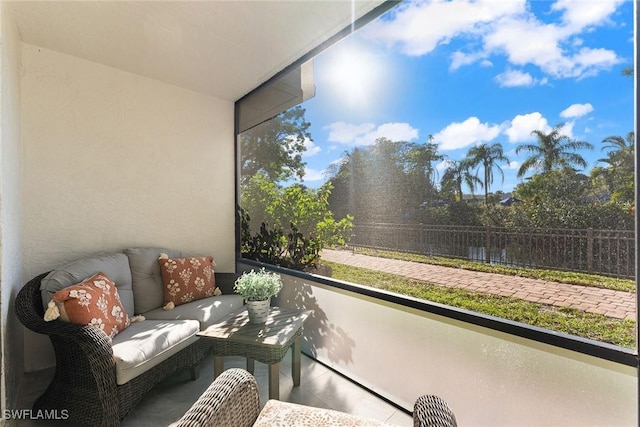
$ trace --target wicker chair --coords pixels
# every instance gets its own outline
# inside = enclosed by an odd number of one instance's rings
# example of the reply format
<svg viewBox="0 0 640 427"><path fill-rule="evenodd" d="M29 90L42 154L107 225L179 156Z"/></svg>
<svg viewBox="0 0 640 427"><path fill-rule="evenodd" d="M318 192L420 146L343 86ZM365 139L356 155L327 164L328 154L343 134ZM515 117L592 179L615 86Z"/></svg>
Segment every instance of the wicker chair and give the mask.
<svg viewBox="0 0 640 427"><path fill-rule="evenodd" d="M69 417L68 422L92 426L119 426L121 421L153 386L174 373L185 368L192 368L192 376L197 375L197 367L209 347L203 340L199 340L156 366L122 385L116 385L115 364L110 340L105 333L94 327L77 325L57 320L45 323L40 288L40 283L46 273L31 279L21 290L16 297L15 306L16 313L21 322L32 331L48 335L53 345L56 358L56 367L53 380L42 396L37 399L33 406L33 410L67 410Z"/></svg>
<svg viewBox="0 0 640 427"><path fill-rule="evenodd" d="M440 398L434 395L424 395L419 397L415 403L413 415L414 423L414 427L457 427L457 423L454 414L448 406L446 402Z"/></svg>
<svg viewBox="0 0 640 427"><path fill-rule="evenodd" d="M177 423L171 427L249 427L253 425L260 412L259 392L254 376L244 369L232 368L221 373L200 397Z"/></svg>
<svg viewBox="0 0 640 427"><path fill-rule="evenodd" d="M253 375L243 369L233 368L225 371L219 376L214 381L178 422L171 425L173 427L250 427L254 425L272 425L311 426L350 425L380 425L375 421L345 414L341 415L336 411L270 400L261 412L257 384ZM414 427L457 427L454 414L443 400L433 395L423 395L416 401L413 415ZM286 409L287 413L282 418L263 420L270 405ZM268 421L277 421L272 424Z"/></svg>

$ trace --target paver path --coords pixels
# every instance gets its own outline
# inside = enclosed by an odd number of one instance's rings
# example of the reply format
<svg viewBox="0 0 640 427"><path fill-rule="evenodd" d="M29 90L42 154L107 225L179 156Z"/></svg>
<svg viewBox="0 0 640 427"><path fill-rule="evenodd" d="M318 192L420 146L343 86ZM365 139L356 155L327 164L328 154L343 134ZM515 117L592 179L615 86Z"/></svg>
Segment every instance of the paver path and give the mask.
<svg viewBox="0 0 640 427"><path fill-rule="evenodd" d="M345 250L334 250L324 249L321 254L322 259L352 266L381 271L441 285L506 296L511 296L536 303L573 308L580 310L622 319L636 319L635 309L636 303L635 293L558 283L549 281L473 271L432 265L409 261L404 261L364 255Z"/></svg>

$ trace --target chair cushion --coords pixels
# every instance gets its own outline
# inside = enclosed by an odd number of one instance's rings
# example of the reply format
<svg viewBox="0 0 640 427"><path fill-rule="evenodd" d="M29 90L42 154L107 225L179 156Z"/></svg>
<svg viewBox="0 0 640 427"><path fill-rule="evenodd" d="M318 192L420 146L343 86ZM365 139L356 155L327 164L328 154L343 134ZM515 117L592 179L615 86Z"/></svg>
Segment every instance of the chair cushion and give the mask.
<svg viewBox="0 0 640 427"><path fill-rule="evenodd" d="M147 312L163 306L163 291L162 278L158 259L161 253L165 253L171 257L180 257L184 256L182 252L161 248L128 248L123 251L128 258L131 270L132 284L132 291L134 296L135 308L135 313L139 314Z"/></svg>
<svg viewBox="0 0 640 427"><path fill-rule="evenodd" d="M113 351L116 368L116 381L118 385L124 384L180 351L199 339L196 334L199 330L199 323L193 320L161 321L157 320L146 320L133 323L126 329L113 338Z"/></svg>
<svg viewBox="0 0 640 427"><path fill-rule="evenodd" d="M307 427L361 426L387 426L387 424L377 421L337 411L314 407L307 406L275 400L268 400L266 404L260 413L253 427L282 427L286 426Z"/></svg>
<svg viewBox="0 0 640 427"><path fill-rule="evenodd" d="M213 257L209 256L201 257L177 258L170 258L163 253L158 260L161 272L163 286L164 304L171 302L174 307L183 304L209 297L214 296L216 288Z"/></svg>
<svg viewBox="0 0 640 427"><path fill-rule="evenodd" d="M209 326L229 316L230 313L240 309L243 305L242 297L236 294L230 294L206 298L177 306L172 310L165 310L161 308L142 313L146 319L164 320L185 319L194 319L199 321L201 330L205 329Z"/></svg>
<svg viewBox="0 0 640 427"><path fill-rule="evenodd" d="M46 308L54 293L65 288L79 283L99 272L103 273L111 279L116 285L121 302L127 313L131 317L134 313L134 297L132 287L132 278L128 259L124 254L118 253L100 255L75 261L55 270L51 271L41 282L41 291L43 304Z"/></svg>
<svg viewBox="0 0 640 427"><path fill-rule="evenodd" d="M64 321L77 324L92 326L102 330L112 338L129 326L129 318L120 300L116 286L107 276L102 273L97 274L79 284L67 287L53 294L52 300L59 314L59 318ZM45 320L53 320L54 316L49 319L45 315Z"/></svg>

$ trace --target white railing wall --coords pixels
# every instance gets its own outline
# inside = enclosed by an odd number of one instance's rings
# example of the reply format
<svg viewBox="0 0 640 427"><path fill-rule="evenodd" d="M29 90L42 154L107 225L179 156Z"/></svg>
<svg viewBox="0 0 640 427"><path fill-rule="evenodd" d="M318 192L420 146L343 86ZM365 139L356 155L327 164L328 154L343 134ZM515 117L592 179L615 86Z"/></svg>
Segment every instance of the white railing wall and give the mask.
<svg viewBox="0 0 640 427"><path fill-rule="evenodd" d="M345 290L296 277L283 275L285 286L274 303L286 307L301 307L314 310L314 314L305 325L303 351L332 368L409 411L418 395L427 393L436 394L448 401L458 417L459 425L478 426L532 426L551 425L574 426L638 426L638 374L635 368L578 353L376 299Z"/></svg>

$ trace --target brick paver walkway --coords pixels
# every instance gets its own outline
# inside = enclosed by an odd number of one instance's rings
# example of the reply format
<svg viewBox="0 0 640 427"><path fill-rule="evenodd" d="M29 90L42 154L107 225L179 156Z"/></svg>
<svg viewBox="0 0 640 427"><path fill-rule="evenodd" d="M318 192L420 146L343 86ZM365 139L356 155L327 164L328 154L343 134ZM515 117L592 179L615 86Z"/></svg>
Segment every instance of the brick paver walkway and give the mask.
<svg viewBox="0 0 640 427"><path fill-rule="evenodd" d="M510 296L537 303L555 306L568 307L621 319L636 319L635 311L636 303L635 293L603 289L591 287L565 284L549 281L465 270L407 261L396 260L353 253L346 250L332 250L324 249L321 254L322 259L352 266L381 271L441 285L506 296Z"/></svg>

